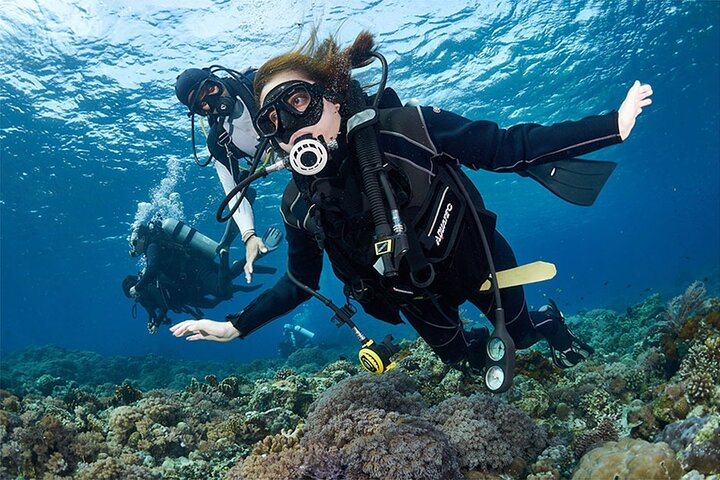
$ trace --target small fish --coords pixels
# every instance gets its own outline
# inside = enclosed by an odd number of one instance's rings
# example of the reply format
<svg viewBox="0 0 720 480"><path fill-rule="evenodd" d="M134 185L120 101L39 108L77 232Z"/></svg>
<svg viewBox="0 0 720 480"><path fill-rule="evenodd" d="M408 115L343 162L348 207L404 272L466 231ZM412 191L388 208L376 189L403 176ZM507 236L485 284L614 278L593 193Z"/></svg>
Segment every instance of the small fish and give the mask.
<svg viewBox="0 0 720 480"><path fill-rule="evenodd" d="M603 284L605 286L607 286L609 282L609 281L606 280Z"/></svg>

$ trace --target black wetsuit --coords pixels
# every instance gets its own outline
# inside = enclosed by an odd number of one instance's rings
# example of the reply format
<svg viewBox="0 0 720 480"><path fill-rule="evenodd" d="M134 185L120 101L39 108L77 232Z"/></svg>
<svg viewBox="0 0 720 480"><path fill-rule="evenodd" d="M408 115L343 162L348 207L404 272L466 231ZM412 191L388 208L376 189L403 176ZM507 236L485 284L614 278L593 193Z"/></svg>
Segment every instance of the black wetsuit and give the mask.
<svg viewBox="0 0 720 480"><path fill-rule="evenodd" d="M232 280L242 273L242 263L238 262L231 269L227 255L222 256L220 264L201 254L167 239L156 239L151 241L145 250L146 266L143 273L135 287L142 300L145 296L145 303L156 303L158 308L163 308L179 312L191 313L187 307L204 308L213 308L222 301L231 299L233 293L245 287L232 285ZM155 291L160 291L161 297ZM157 300L163 300L162 304Z"/></svg>
<svg viewBox="0 0 720 480"><path fill-rule="evenodd" d="M404 262L397 279L384 278L373 269L372 237L373 225L366 208L358 207L367 201L361 192L357 160L338 162L336 158L347 158L347 148L341 144L339 152L333 152L332 166L339 170L321 179L295 176L284 193L281 210L286 224L290 272L299 280L314 289L318 289L324 249L327 253L336 275L370 315L393 324L401 322L400 312L445 362L456 362L466 357L469 342L458 313L458 307L465 301L473 302L492 322L494 318L494 297L492 293L479 293L478 289L489 273L478 230L469 210L475 208L490 242L495 266L498 271L517 266L514 254L506 241L495 229L495 215L486 209L476 189L458 166L501 172L521 172L530 166L574 157L620 142L616 112L548 126L524 124L505 130L488 121L472 121L451 113L428 107L379 110L378 144L386 162L391 166L389 173L406 224L416 232L415 249L421 248L425 258L430 258L435 268L436 279L424 289L411 280L409 262ZM276 285L262 294L239 313L227 316L243 337L272 320L290 311L309 297L285 275ZM522 286L500 290L508 330L519 348L529 347L540 338L533 328ZM447 189L447 167L458 173L474 204L461 209L462 200L455 194L455 206L433 211L430 207L442 205L445 193L452 196L457 187ZM322 232L323 250L316 241L317 231ZM424 237L421 230L430 226Z"/></svg>

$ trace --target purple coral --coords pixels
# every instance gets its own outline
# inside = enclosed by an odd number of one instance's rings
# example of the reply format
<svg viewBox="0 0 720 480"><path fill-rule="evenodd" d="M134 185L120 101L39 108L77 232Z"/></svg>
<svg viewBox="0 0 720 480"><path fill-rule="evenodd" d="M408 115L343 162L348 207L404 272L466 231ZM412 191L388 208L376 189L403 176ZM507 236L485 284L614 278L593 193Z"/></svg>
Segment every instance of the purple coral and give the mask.
<svg viewBox="0 0 720 480"><path fill-rule="evenodd" d="M720 429L717 418L706 416L704 417L691 417L683 421L679 421L666 426L662 433L658 437L658 441L666 442L676 452L681 454L683 466L688 470L694 469L704 474L715 474L720 472ZM701 430L707 434L700 435Z"/></svg>
<svg viewBox="0 0 720 480"><path fill-rule="evenodd" d="M462 467L492 472L500 472L510 466L516 458L531 459L540 453L547 445L547 433L521 410L500 400L477 394L470 397L454 397L446 400L433 409L432 416L459 452Z"/></svg>

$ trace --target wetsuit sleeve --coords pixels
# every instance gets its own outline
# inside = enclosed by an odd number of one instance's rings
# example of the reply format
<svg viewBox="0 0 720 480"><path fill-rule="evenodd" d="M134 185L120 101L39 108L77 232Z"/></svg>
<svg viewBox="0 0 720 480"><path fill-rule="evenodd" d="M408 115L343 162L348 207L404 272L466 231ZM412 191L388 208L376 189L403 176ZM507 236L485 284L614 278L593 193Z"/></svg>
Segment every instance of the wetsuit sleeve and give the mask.
<svg viewBox="0 0 720 480"><path fill-rule="evenodd" d="M466 166L473 169L483 169L499 172L513 172L522 171L531 166L579 156L621 142L618 127L616 110L605 115L591 116L578 121L569 121L546 126L535 124L521 124L505 129L490 121L472 121L450 112L439 111L426 107L421 107L430 137L439 153L445 153L453 157Z"/></svg>
<svg viewBox="0 0 720 480"><path fill-rule="evenodd" d="M271 289L265 291L240 312L226 317L240 333L240 338L244 338L254 331L275 319L289 312L308 299L310 295L301 289L285 274ZM301 282L314 290L318 289L323 260L322 253L315 240L308 232L286 224L286 236L288 243L288 267L293 276Z"/></svg>
<svg viewBox="0 0 720 480"><path fill-rule="evenodd" d="M146 260L146 266L142 275L135 287L136 291L141 291L149 284L156 280L160 271L160 247L156 242L151 242L148 246L145 252Z"/></svg>
<svg viewBox="0 0 720 480"><path fill-rule="evenodd" d="M237 226L244 242L255 233L254 220L254 215L252 207L247 198L244 198L238 208L233 215L233 219ZM226 196L228 195L236 185L232 175L223 163L216 161L215 166L216 170ZM230 207L234 206L238 198L237 194L234 199L230 203Z"/></svg>

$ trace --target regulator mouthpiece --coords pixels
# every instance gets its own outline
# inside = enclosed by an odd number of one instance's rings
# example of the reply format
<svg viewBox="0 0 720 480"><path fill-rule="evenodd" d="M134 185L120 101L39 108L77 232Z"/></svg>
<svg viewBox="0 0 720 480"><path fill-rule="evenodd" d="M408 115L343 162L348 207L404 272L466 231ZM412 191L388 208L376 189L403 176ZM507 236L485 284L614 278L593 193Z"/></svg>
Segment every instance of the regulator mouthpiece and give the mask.
<svg viewBox="0 0 720 480"><path fill-rule="evenodd" d="M314 138L309 134L299 138L292 148L289 154L289 161L291 169L297 173L306 176L311 176L319 174L327 165L329 156L326 144L322 141Z"/></svg>

